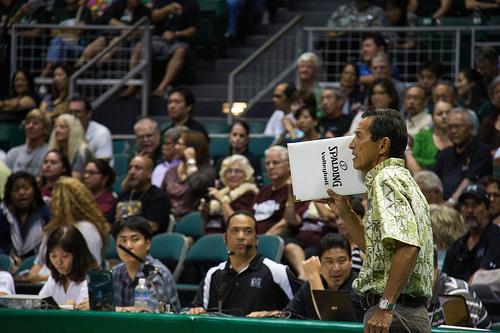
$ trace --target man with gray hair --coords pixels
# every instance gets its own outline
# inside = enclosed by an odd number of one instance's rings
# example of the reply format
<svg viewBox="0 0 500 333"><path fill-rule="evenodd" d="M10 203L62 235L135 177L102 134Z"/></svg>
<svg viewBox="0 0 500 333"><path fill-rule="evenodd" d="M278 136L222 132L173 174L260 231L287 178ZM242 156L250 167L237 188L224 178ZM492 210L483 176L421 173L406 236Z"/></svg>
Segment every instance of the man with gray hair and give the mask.
<svg viewBox="0 0 500 333"><path fill-rule="evenodd" d="M315 53L311 52L307 52L300 55L297 61L298 69L298 75L300 82L300 88L306 90L313 92L315 94L317 105L318 116L322 116L321 101L322 87L320 87L317 81L318 76L322 68L322 61Z"/></svg>
<svg viewBox="0 0 500 333"><path fill-rule="evenodd" d="M434 172L425 170L416 174L413 178L420 188L427 200L428 204L442 204L444 203L442 195L443 191L442 183L438 176Z"/></svg>
<svg viewBox="0 0 500 333"><path fill-rule="evenodd" d="M370 69L376 79L383 79L383 78L391 80L398 95L399 99L399 111L403 112L405 105L405 98L406 88L404 84L400 81L392 77L393 73L393 64L392 59L390 55L384 52L380 52L373 57L370 65Z"/></svg>
<svg viewBox="0 0 500 333"><path fill-rule="evenodd" d="M162 156L163 162L157 165L153 171L151 180L152 184L160 188L163 182L166 173L169 168L178 164L182 161L178 157L176 152L175 146L181 133L190 129L185 126L176 126L168 129L164 134L164 141L161 147L162 152Z"/></svg>
<svg viewBox="0 0 500 333"><path fill-rule="evenodd" d="M321 96L321 105L325 116L319 119L319 124L321 128L321 132L327 137L338 137L342 136L348 131L353 118L353 115L347 115L342 113L342 108L346 97L343 91L335 87L325 87Z"/></svg>
<svg viewBox="0 0 500 333"><path fill-rule="evenodd" d="M163 160L162 159L162 152L160 143L161 141L161 135L158 124L156 121L150 118L143 118L134 123L134 131L136 140L136 144L132 148L129 154L129 164L131 159L137 155L147 156L151 158L156 165L160 164Z"/></svg>
<svg viewBox="0 0 500 333"><path fill-rule="evenodd" d="M443 184L443 197L450 205L455 206L462 191L469 185L476 182L482 177L492 173L493 162L489 146L477 140L473 134L474 126L472 117L466 108L454 108L449 113L447 119L447 131L449 138L453 145L445 149L437 156L436 161L431 170L439 176Z"/></svg>

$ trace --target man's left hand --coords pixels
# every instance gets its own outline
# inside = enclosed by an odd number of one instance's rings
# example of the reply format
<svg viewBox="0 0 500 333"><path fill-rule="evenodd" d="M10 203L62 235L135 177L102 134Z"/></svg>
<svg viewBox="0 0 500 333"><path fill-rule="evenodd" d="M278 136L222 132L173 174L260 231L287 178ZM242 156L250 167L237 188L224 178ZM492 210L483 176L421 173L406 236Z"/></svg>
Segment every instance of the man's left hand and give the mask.
<svg viewBox="0 0 500 333"><path fill-rule="evenodd" d="M368 322L364 330L367 333L385 333L389 332L389 329L392 322L393 312L394 311L382 310L378 308L376 312L373 316Z"/></svg>

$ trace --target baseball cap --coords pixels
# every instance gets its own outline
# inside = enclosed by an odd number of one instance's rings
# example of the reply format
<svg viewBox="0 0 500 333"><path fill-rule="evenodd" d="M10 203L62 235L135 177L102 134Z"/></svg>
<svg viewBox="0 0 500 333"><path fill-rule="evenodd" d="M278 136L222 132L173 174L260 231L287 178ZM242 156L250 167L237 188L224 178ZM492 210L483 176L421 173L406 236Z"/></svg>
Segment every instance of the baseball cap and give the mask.
<svg viewBox="0 0 500 333"><path fill-rule="evenodd" d="M490 201L489 196L484 186L479 184L471 184L464 189L460 195L459 199L459 203L460 203L464 200L466 196L471 195L485 203L487 208L489 207Z"/></svg>

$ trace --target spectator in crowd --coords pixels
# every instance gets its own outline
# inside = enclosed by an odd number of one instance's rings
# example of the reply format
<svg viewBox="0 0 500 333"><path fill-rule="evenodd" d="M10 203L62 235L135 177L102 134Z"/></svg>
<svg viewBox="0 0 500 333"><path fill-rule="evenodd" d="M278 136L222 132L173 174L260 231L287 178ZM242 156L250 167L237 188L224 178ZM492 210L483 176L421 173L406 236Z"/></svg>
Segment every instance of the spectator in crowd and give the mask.
<svg viewBox="0 0 500 333"><path fill-rule="evenodd" d="M202 133L197 131L190 131L181 133L175 148L179 157L182 162L168 170L163 181L162 187L172 204L172 213L177 222L184 216L189 213L197 211L201 198L207 194L208 187L214 186L216 177L214 167L210 164L211 158L207 141Z"/></svg>
<svg viewBox="0 0 500 333"><path fill-rule="evenodd" d="M500 145L500 80L500 76L497 76L491 83L489 88L490 94L494 103L495 107L494 111L489 115L485 117L480 126L477 136L478 140L487 144L488 144L495 159L498 158L497 154L497 150Z"/></svg>
<svg viewBox="0 0 500 333"><path fill-rule="evenodd" d="M471 115L466 109L458 108L454 108L450 112L447 118L447 130L449 138L453 146L446 148L436 157L436 161L430 169L441 178L443 185L443 197L450 205L454 206L463 190L469 185L477 181L484 175L492 174L492 165L493 165L489 148L486 144L479 142L473 135L473 123Z"/></svg>
<svg viewBox="0 0 500 333"><path fill-rule="evenodd" d="M26 171L36 176L41 176L42 170L43 158L47 150L47 146L46 139L51 131L52 123L50 117L38 109L32 109L26 116L24 122L24 126L26 138L26 143L22 145L11 148L7 153L6 160L6 164L12 172Z"/></svg>
<svg viewBox="0 0 500 333"><path fill-rule="evenodd" d="M50 219L49 208L44 202L34 176L24 171L20 171L10 175L5 186L5 195L4 200L0 205L0 248L7 254L12 257L18 266L24 259L37 253L43 234L43 228L49 223Z"/></svg>
<svg viewBox="0 0 500 333"><path fill-rule="evenodd" d="M434 272L433 295L428 306L429 318L433 327L435 327L446 324L444 317L443 310L439 298L439 294L446 294L459 295L464 296L474 328L491 329L491 321L485 308L473 289L468 285L466 281L449 276L438 268L437 254L435 251L434 260Z"/></svg>
<svg viewBox="0 0 500 333"><path fill-rule="evenodd" d="M241 120L237 120L232 124L230 133L229 134L229 153L218 160L215 165L217 176L219 174L223 160L232 155L236 154L245 156L248 160L254 170L253 176L258 187L262 186L262 173L260 157L259 157L254 154L249 150L250 134L250 126L245 121Z"/></svg>
<svg viewBox="0 0 500 333"><path fill-rule="evenodd" d="M489 197L484 186L477 184L471 184L464 189L459 198L460 209L465 226L468 230L466 234L454 242L447 251L442 271L453 277L464 280L471 284L475 273L480 270L488 270L497 268L500 264L500 243L498 240L500 236L500 228L489 221L488 212L490 201Z"/></svg>
<svg viewBox="0 0 500 333"><path fill-rule="evenodd" d="M79 180L82 180L85 166L93 157L93 152L87 143L84 129L80 121L70 114L64 114L57 117L53 132L51 133L47 149L49 150L58 149L68 157L71 167L71 176Z"/></svg>
<svg viewBox="0 0 500 333"><path fill-rule="evenodd" d="M12 122L17 123L22 121L26 116L28 112L39 105L40 99L36 93L33 75L25 69L19 69L13 73L11 84L11 92L8 98L0 101L0 121L5 122Z"/></svg>
<svg viewBox="0 0 500 333"><path fill-rule="evenodd" d="M123 246L148 263L155 267L158 273L151 272L149 276L157 288L160 298L165 305L170 305L172 311L176 312L180 311L181 306L174 279L169 269L158 260L152 257L149 253L151 246L151 240L153 236L151 225L144 217L138 216L130 216L119 220L114 224L111 232L116 241L117 246L116 250L120 258L123 262L114 267L112 272L115 303L118 311L125 309L134 310L134 305L135 289L140 278L145 278L144 270L144 264L126 253L119 245ZM148 293L147 307L152 311L156 311L158 306L158 296L157 291L152 286L151 282L147 281Z"/></svg>
<svg viewBox="0 0 500 333"><path fill-rule="evenodd" d="M52 76L53 76L53 81L51 86L50 93L43 96L40 104L39 109L49 114L53 118L54 118L61 114L67 113L69 105L68 96L69 98L69 79L72 74L72 69L65 65L57 65L54 69Z"/></svg>
<svg viewBox="0 0 500 333"><path fill-rule="evenodd" d="M164 134L164 141L161 147L162 152L162 156L163 162L157 165L153 171L151 180L152 184L159 188L161 187L165 175L169 168L178 164L182 161L178 157L175 147L181 132L190 130L185 126L176 126L168 129Z"/></svg>
<svg viewBox="0 0 500 333"><path fill-rule="evenodd" d="M480 122L487 116L493 112L496 108L489 98L488 93L488 89L480 73L470 68L464 68L458 73L456 85L459 97L459 104L474 111L477 115Z"/></svg>
<svg viewBox="0 0 500 333"><path fill-rule="evenodd" d="M253 2L247 2L243 0L225 0L226 5L227 23L227 28L224 37L229 44L230 45L234 44L234 41L237 35L237 30L239 23L240 16L243 12L243 11L246 6L246 15L251 15L257 18L262 17L267 4L268 0L257 0Z"/></svg>
<svg viewBox="0 0 500 333"><path fill-rule="evenodd" d="M433 232L433 238L437 256L438 266L441 270L443 266L447 250L455 241L466 233L466 229L459 212L455 209L446 205L440 204L430 204L430 215Z"/></svg>
<svg viewBox="0 0 500 333"><path fill-rule="evenodd" d="M344 135L349 130L353 117L351 113L345 114L342 112L344 103L347 97L341 89L332 87L326 87L322 93L321 101L324 117L319 119L319 123L321 130L325 137L339 137Z"/></svg>
<svg viewBox="0 0 500 333"><path fill-rule="evenodd" d="M151 44L153 57L161 55L170 58L167 65L163 79L151 95L163 98L167 89L179 75L184 66L187 56L189 48L189 41L193 39L196 35L197 27L199 23L199 10L198 3L194 0L183 0L179 2L174 2L170 0L160 0L154 2L151 14L151 18L155 26L153 33ZM142 43L138 43L134 48L130 61L130 67L131 69L138 65L141 60L142 48ZM136 87L131 85L119 95L123 97L130 97L136 94Z"/></svg>
<svg viewBox="0 0 500 333"><path fill-rule="evenodd" d="M425 112L425 89L419 86L413 86L408 88L405 95L405 109L408 115L406 122L407 124L408 134L413 137L421 130L428 130L432 121L432 116Z"/></svg>
<svg viewBox="0 0 500 333"><path fill-rule="evenodd" d="M36 3L32 2L32 3L20 1L12 1L12 6L10 7L10 11L8 21L9 26L17 23L24 24L50 24L51 17L51 13L45 6L45 2ZM24 37L40 37L44 34L45 30L40 28L30 29L22 30L17 33ZM40 42L39 38L35 43Z"/></svg>
<svg viewBox="0 0 500 333"><path fill-rule="evenodd" d="M221 307L223 312L239 316L255 316L262 315L262 311L270 311L284 308L298 290L301 284L292 272L285 266L268 259L257 253L258 238L257 231L257 222L251 213L244 211L236 211L228 218L224 235L224 241L227 246L228 252L235 254L230 255L228 260L209 270L201 283L196 296L192 302L187 314L197 314L214 311Z"/></svg>
<svg viewBox="0 0 500 333"><path fill-rule="evenodd" d="M131 149L129 156L129 163L136 155L146 156L153 160L155 166L162 162L161 135L160 129L157 122L150 118L143 118L134 123L134 131L136 143Z"/></svg>
<svg viewBox="0 0 500 333"><path fill-rule="evenodd" d="M52 37L46 57L46 65L40 77L49 77L55 66L66 63L70 57L79 57L84 50L84 46L80 45L79 41L81 30L75 29L59 29L55 28L50 31ZM61 6L54 8L51 23L63 26L82 26L90 22L90 11L83 2L82 4L77 0L65 0L65 6Z"/></svg>
<svg viewBox="0 0 500 333"><path fill-rule="evenodd" d="M171 92L168 99L168 114L172 121L170 128L176 126L185 126L194 131L198 131L204 134L208 142L210 141L205 127L199 122L192 118L192 114L195 104L195 97L189 87L181 86L173 89Z"/></svg>
<svg viewBox="0 0 500 333"><path fill-rule="evenodd" d="M475 50L475 58L474 58L477 71L482 75L487 85L489 86L493 79L499 75L500 75L499 64L499 56L495 48L491 46L478 46Z"/></svg>
<svg viewBox="0 0 500 333"><path fill-rule="evenodd" d="M0 296L7 295L16 294L14 281L12 276L9 272L3 271L0 270Z"/></svg>
<svg viewBox="0 0 500 333"><path fill-rule="evenodd" d="M452 104L442 101L438 101L434 107L434 111L432 115L432 128L420 130L417 134L413 136L412 145L409 145L404 156L406 166L414 176L421 171L430 167L435 163L435 159L439 152L448 147L453 146L448 136L446 121L449 113L452 108Z"/></svg>
<svg viewBox="0 0 500 333"><path fill-rule="evenodd" d="M384 27L398 27L409 28L407 27L416 28L418 25L418 18L414 13L408 12L408 0L387 0L383 3L385 4L384 13L381 18L381 25ZM389 41L388 44L388 49L402 50L407 49L414 49L417 45L417 32L384 32L384 39Z"/></svg>
<svg viewBox="0 0 500 333"><path fill-rule="evenodd" d="M115 181L115 171L111 168L106 160L100 159L93 159L86 164L83 176L83 182L84 184L94 197L95 202L102 215L106 217L114 202L115 198L113 194L112 187Z"/></svg>
<svg viewBox="0 0 500 333"><path fill-rule="evenodd" d="M304 137L295 139L294 142L301 142L315 140L322 138L322 134L319 125L319 121L317 117L317 113L315 109L305 106L301 106L295 113L296 123L297 127L300 131L304 133Z"/></svg>
<svg viewBox="0 0 500 333"><path fill-rule="evenodd" d="M328 20L327 25L328 28L344 28L348 27L353 28L364 28L380 26L380 22L383 12L382 8L371 4L371 0L355 0L348 4L341 5L331 16ZM334 37L337 35L331 32L328 36Z"/></svg>
<svg viewBox="0 0 500 333"><path fill-rule="evenodd" d="M201 197L199 209L202 218L204 234L217 233L224 233L225 229L225 222L234 211L248 209L251 205L256 195L259 191L257 187L254 183L254 171L246 156L235 154L224 159L221 165L220 174L220 179L224 187L220 190L214 187L208 187L208 194L211 199L210 202Z"/></svg>
<svg viewBox="0 0 500 333"><path fill-rule="evenodd" d="M78 96L72 98L69 103L69 108L68 112L80 120L84 130L86 139L90 148L93 152L95 158L102 159L113 165L113 149L112 136L110 130L105 126L91 119L92 119L93 112L89 99Z"/></svg>
<svg viewBox="0 0 500 333"><path fill-rule="evenodd" d="M107 245L109 238L109 227L104 218L98 209L91 194L80 181L70 177L60 177L53 190L52 196L52 200L50 204L51 222L44 228L46 235L43 239L33 266L30 270L29 274L20 277L20 281L31 282L46 281L50 272L46 265L47 251L47 241L48 235L57 228L63 225L73 225L81 232L93 257L99 266L102 260L101 252Z"/></svg>
<svg viewBox="0 0 500 333"><path fill-rule="evenodd" d="M418 77L418 84L426 90L426 112L431 114L434 106L432 98L432 89L437 83L443 79L443 74L444 70L443 66L439 61L435 60L431 60L422 64L419 70Z"/></svg>
<svg viewBox="0 0 500 333"><path fill-rule="evenodd" d="M354 63L348 63L344 65L341 71L339 82L340 88L346 97L342 109L342 114L356 114L364 102L365 96L364 92L361 91L358 81L360 78L359 70L358 66Z"/></svg>
<svg viewBox="0 0 500 333"><path fill-rule="evenodd" d="M126 190L117 197L107 216L107 221L112 224L121 219L130 216L138 215L144 217L149 223L154 234L166 232L168 227L168 217L170 213L170 202L163 192L151 183L151 177L154 167L152 160L146 156L138 155L130 161L126 178Z"/></svg>
<svg viewBox="0 0 500 333"><path fill-rule="evenodd" d="M296 90L294 83L285 82L277 85L275 88L273 95L273 101L275 110L269 119L264 130L263 134L270 136L277 136L283 131L282 118L286 116L292 119L292 121L295 121L294 115L291 111L291 96Z"/></svg>
<svg viewBox="0 0 500 333"><path fill-rule="evenodd" d="M442 183L440 179L433 171L424 170L415 174L413 177L415 181L419 186L421 191L424 195L429 205L432 204L443 204L444 202L442 192L443 194L443 187Z"/></svg>
<svg viewBox="0 0 500 333"><path fill-rule="evenodd" d="M381 52L374 56L370 65L370 69L372 72L375 79L381 79L385 78L391 80L394 87L397 92L399 100L399 107L396 109L403 112L404 104L406 89L405 85L400 81L396 79L392 78L393 70L393 66L391 57L386 53Z"/></svg>
<svg viewBox="0 0 500 333"><path fill-rule="evenodd" d="M500 178L492 175L488 175L481 178L477 183L485 187L490 199L489 212L489 218L492 223L496 225L500 226Z"/></svg>
<svg viewBox="0 0 500 333"><path fill-rule="evenodd" d="M11 172L4 162L0 161L0 199L3 199L4 192L4 188L8 178L10 176Z"/></svg>
<svg viewBox="0 0 500 333"><path fill-rule="evenodd" d="M112 3L104 12L100 19L101 20L100 24L105 25L126 27L134 24L145 16L150 17L150 10L143 3L133 0L119 0ZM81 67L88 61L93 58L109 44L113 42L119 38L120 31L116 30L112 30L111 32L106 32L96 39L89 43L82 53L75 65L75 69ZM120 45L119 43L118 45L107 53L97 61L98 66L101 66L106 63L109 59L113 58Z"/></svg>
<svg viewBox="0 0 500 333"><path fill-rule="evenodd" d="M318 83L318 76L321 71L322 67L322 61L315 53L311 52L307 52L300 55L297 61L298 67L298 75L300 82L300 89L310 91L315 94L316 100L316 105L319 117L322 115L321 104L321 99L322 87Z"/></svg>
<svg viewBox="0 0 500 333"><path fill-rule="evenodd" d="M383 52L387 52L387 44L385 40L381 34L377 32L368 32L363 35L360 52L363 63L359 67L360 71L360 75L359 80L362 85L367 86L371 85L376 80L371 71L370 66L372 60L378 53ZM394 70L393 75L396 79L399 75L399 71L397 67L393 66Z"/></svg>
<svg viewBox="0 0 500 333"><path fill-rule="evenodd" d="M437 19L443 16L446 16L448 12L452 9L453 3L452 5L452 0L442 0L438 1L424 0L409 0L408 11L415 13L419 17L431 17Z"/></svg>
<svg viewBox="0 0 500 333"><path fill-rule="evenodd" d="M40 296L52 296L59 305L71 305L78 310L90 310L88 287L85 273L89 270L98 270L100 267L96 260L92 255L83 236L75 226L71 225L61 225L52 231L49 236L47 241L46 262L51 274L39 293Z"/></svg>
<svg viewBox="0 0 500 333"><path fill-rule="evenodd" d="M40 189L43 200L49 205L52 197L52 191L55 186L58 179L62 176L71 176L71 169L69 161L66 155L60 151L55 149L47 152L44 157L43 162L42 169L42 173L40 183Z"/></svg>
<svg viewBox="0 0 500 333"><path fill-rule="evenodd" d="M364 315L364 311L361 306L359 297L352 288L352 283L358 274L351 268L352 260L351 247L346 238L341 235L334 233L330 233L321 238L316 251L317 255L310 258L304 262L305 269L308 279L288 304L284 310L304 318L319 320L319 315L315 308L312 294L312 290L341 290L348 291L357 321L362 322Z"/></svg>
<svg viewBox="0 0 500 333"><path fill-rule="evenodd" d="M270 185L262 187L253 202L250 211L255 217L257 221L257 230L258 234L267 234L284 236L286 234L284 255L296 272L299 278L305 279L305 273L302 266L302 262L305 258L303 250L295 241L294 237L290 234L301 225L301 217L307 208L309 204L308 202L299 202L295 203L293 197L290 176L290 168L288 158L288 152L286 148L279 146L273 146L265 151L265 164L268 176L271 183Z"/></svg>

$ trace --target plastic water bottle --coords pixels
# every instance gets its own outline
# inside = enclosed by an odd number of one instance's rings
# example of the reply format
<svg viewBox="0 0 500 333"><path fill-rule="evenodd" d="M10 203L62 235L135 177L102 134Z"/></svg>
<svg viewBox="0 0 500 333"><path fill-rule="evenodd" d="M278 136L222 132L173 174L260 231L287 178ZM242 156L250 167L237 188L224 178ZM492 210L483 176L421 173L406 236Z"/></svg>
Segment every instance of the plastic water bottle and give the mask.
<svg viewBox="0 0 500 333"><path fill-rule="evenodd" d="M148 289L146 285L146 279L144 278L140 278L137 286L135 289L135 304L134 304L136 313L137 312L148 309L147 305L148 297Z"/></svg>

